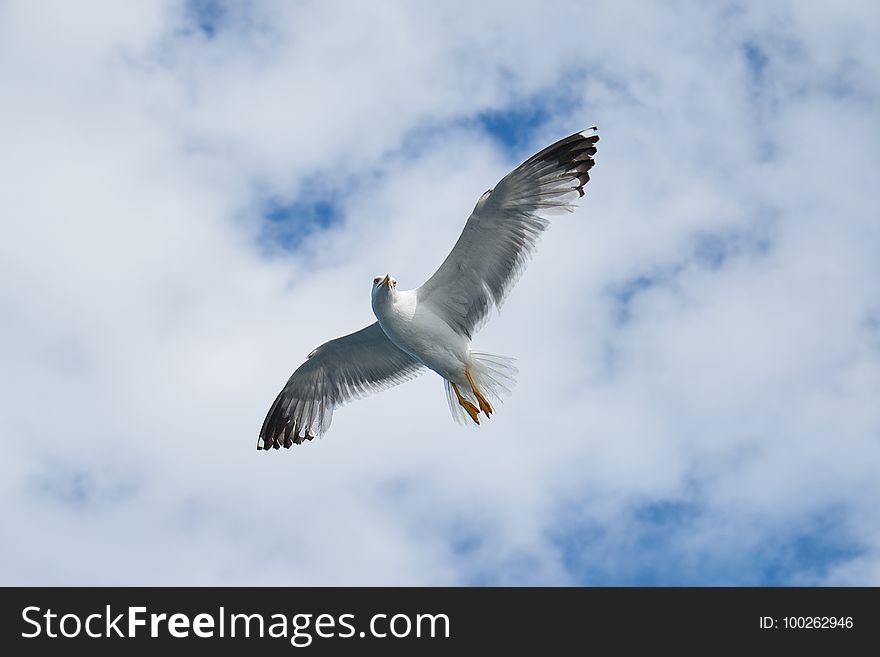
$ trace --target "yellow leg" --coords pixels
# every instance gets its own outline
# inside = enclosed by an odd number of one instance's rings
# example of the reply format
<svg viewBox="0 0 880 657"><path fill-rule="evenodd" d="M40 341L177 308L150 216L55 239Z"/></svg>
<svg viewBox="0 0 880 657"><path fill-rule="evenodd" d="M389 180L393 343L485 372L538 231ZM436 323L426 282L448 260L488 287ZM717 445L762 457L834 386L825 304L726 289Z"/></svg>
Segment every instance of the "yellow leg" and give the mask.
<svg viewBox="0 0 880 657"><path fill-rule="evenodd" d="M465 373L469 383L479 404L480 410L486 414L487 418L491 417L493 410L490 404L477 388L469 371L466 367Z"/></svg>
<svg viewBox="0 0 880 657"><path fill-rule="evenodd" d="M473 421L478 425L480 424L479 417L479 409L462 396L456 384L452 382L452 386L457 396L459 404L465 409Z"/></svg>

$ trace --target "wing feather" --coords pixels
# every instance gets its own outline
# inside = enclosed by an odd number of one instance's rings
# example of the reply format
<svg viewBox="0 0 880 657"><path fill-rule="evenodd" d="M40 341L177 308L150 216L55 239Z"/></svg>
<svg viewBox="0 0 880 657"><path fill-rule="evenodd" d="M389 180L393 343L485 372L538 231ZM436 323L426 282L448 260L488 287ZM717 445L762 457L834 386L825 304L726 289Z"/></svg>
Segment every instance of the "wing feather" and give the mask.
<svg viewBox="0 0 880 657"><path fill-rule="evenodd" d="M260 431L257 449L286 448L323 434L329 429L334 409L353 399L394 386L417 376L424 368L419 362L392 344L377 322L354 333L326 342L310 353L307 359L292 375L271 406Z"/></svg>
<svg viewBox="0 0 880 657"><path fill-rule="evenodd" d="M595 127L562 139L534 155L502 179L496 186L481 197L452 250L438 270L417 290L419 303L428 303L455 329L469 338L485 319L492 305L499 306L524 269L539 237L549 224L548 216L557 212L573 211L573 203L584 195L584 186L588 183L599 137Z"/></svg>

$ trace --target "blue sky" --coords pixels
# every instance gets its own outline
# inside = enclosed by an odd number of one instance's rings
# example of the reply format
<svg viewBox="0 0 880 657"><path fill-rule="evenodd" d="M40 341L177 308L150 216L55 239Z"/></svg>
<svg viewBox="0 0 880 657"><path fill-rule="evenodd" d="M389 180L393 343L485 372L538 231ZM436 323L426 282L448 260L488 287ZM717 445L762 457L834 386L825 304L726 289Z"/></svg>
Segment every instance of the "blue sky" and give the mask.
<svg viewBox="0 0 880 657"><path fill-rule="evenodd" d="M228 3L217 0L60 8L15 1L0 6L0 160L5 240L0 245L0 359L5 364L0 407L0 501L5 521L0 577L3 584L797 585L880 584L880 321L880 226L876 219L880 21L875 4L756 3L643 5L637 16L618 3L383 3ZM404 288L419 286L443 260L479 195L519 162L556 139L594 124L600 127L598 161L578 212L554 219L527 272L475 341L475 348L517 357L519 381L511 399L478 431L451 422L439 379L434 374L340 409L326 438L285 453L256 453L256 433L277 390L313 347L372 322L368 289L374 275L390 271Z"/></svg>

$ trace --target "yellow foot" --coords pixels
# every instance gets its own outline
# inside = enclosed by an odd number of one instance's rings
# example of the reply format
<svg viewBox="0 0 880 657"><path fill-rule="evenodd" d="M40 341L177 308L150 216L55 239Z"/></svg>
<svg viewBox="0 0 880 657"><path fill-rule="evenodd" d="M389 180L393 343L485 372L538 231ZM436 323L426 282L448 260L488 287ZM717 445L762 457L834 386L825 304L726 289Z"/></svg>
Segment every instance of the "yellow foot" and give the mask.
<svg viewBox="0 0 880 657"><path fill-rule="evenodd" d="M481 411L486 414L487 418L490 418L493 410L487 399L485 398L477 388L467 367L465 371L466 376L477 399Z"/></svg>
<svg viewBox="0 0 880 657"><path fill-rule="evenodd" d="M462 396L456 384L452 382L452 386L457 396L459 404L464 408L474 422L478 425L480 425L479 414L479 409L473 404Z"/></svg>

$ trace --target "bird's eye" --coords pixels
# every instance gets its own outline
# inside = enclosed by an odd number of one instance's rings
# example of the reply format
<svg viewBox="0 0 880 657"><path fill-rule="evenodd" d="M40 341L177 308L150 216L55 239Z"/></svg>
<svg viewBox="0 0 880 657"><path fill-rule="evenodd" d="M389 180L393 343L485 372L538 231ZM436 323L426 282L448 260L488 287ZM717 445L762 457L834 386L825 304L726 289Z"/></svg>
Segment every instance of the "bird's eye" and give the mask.
<svg viewBox="0 0 880 657"><path fill-rule="evenodd" d="M377 284L382 280L381 277L375 277L373 280L374 284Z"/></svg>

